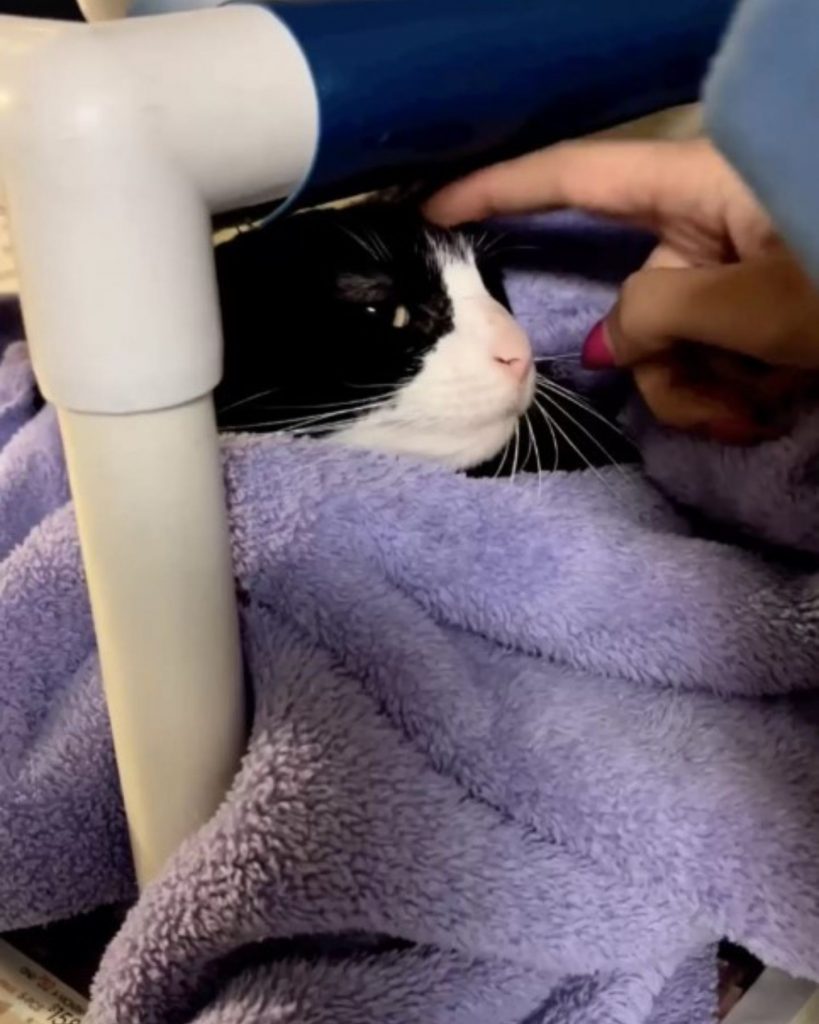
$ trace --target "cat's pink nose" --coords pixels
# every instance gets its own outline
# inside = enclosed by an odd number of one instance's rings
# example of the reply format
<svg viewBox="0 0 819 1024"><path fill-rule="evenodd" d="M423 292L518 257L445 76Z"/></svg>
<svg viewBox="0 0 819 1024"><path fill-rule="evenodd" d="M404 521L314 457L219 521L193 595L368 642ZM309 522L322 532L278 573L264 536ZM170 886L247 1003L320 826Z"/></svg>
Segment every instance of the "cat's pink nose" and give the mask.
<svg viewBox="0 0 819 1024"><path fill-rule="evenodd" d="M523 331L516 327L505 331L494 340L491 351L492 359L498 364L517 381L523 381L530 372L533 362L532 354L528 339Z"/></svg>

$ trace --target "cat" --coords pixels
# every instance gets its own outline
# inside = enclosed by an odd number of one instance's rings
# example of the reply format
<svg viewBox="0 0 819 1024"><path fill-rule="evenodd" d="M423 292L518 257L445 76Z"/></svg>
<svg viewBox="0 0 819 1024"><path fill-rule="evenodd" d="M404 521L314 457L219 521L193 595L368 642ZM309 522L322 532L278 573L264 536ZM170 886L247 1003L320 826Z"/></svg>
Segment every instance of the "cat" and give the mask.
<svg viewBox="0 0 819 1024"><path fill-rule="evenodd" d="M528 338L511 313L495 246L477 229L444 230L428 225L414 206L375 201L341 208L306 211L242 233L216 247L216 264L225 343L224 377L216 392L217 420L222 431L277 431L430 460L471 475L507 475L551 469L574 469L633 458L633 453L618 431L576 395L548 379L548 363L536 363Z"/></svg>

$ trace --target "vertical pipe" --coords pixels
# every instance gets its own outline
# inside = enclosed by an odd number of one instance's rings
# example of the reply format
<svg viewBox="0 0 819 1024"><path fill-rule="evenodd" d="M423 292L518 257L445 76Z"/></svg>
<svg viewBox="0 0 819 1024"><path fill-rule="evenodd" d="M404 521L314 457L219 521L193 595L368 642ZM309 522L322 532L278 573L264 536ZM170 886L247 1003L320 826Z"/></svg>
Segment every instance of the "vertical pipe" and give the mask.
<svg viewBox="0 0 819 1024"><path fill-rule="evenodd" d="M144 884L155 875L173 849L209 818L222 798L241 756L244 709L237 623L218 442L210 394L220 372L221 340L208 212L173 164L143 145L141 134L124 119L111 126L109 138L55 149L56 164L40 160L25 177L9 174L5 180L10 226L18 257L22 308L36 370L59 413L95 625L121 783L139 882Z"/></svg>
<svg viewBox="0 0 819 1024"><path fill-rule="evenodd" d="M179 843L212 815L227 788L241 756L244 732L240 652L221 469L212 403L208 396L175 408L120 416L59 412L118 763L138 879L143 884L154 876Z"/></svg>

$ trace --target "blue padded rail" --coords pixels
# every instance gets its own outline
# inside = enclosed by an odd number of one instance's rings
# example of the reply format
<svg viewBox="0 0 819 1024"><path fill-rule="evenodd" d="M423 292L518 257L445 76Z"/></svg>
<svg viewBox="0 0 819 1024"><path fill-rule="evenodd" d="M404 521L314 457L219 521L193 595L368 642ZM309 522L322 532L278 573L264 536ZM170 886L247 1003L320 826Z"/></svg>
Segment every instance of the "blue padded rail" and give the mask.
<svg viewBox="0 0 819 1024"><path fill-rule="evenodd" d="M472 165L603 127L695 98L737 0L306 0L265 4L292 29L312 67L320 96L321 134L318 153L307 187L308 194L353 191L418 178L448 175Z"/></svg>

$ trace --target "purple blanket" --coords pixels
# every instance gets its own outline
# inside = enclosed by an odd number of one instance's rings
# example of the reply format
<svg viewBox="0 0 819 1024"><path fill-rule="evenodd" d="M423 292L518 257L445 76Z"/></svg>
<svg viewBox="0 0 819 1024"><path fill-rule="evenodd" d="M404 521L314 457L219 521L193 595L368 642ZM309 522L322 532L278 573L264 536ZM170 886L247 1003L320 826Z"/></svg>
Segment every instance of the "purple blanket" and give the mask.
<svg viewBox="0 0 819 1024"><path fill-rule="evenodd" d="M405 460L262 438L228 443L226 459L246 653L258 704L244 767L221 809L137 902L96 978L92 1024L270 1024L707 1024L715 1015L713 943L726 934L775 965L819 979L819 561L819 418L803 423L792 438L752 451L729 451L664 434L634 415L648 470L619 469L504 482L468 480ZM39 922L133 896L133 884L75 532L52 411L30 412L30 374L22 345L9 344L0 370L0 929ZM544 266L510 273L510 295L541 352L574 351L636 252L627 238L556 222L530 224L545 246ZM685 507L711 512L724 533L763 538L766 548L701 536ZM552 250L598 279L583 281L545 266Z"/></svg>

